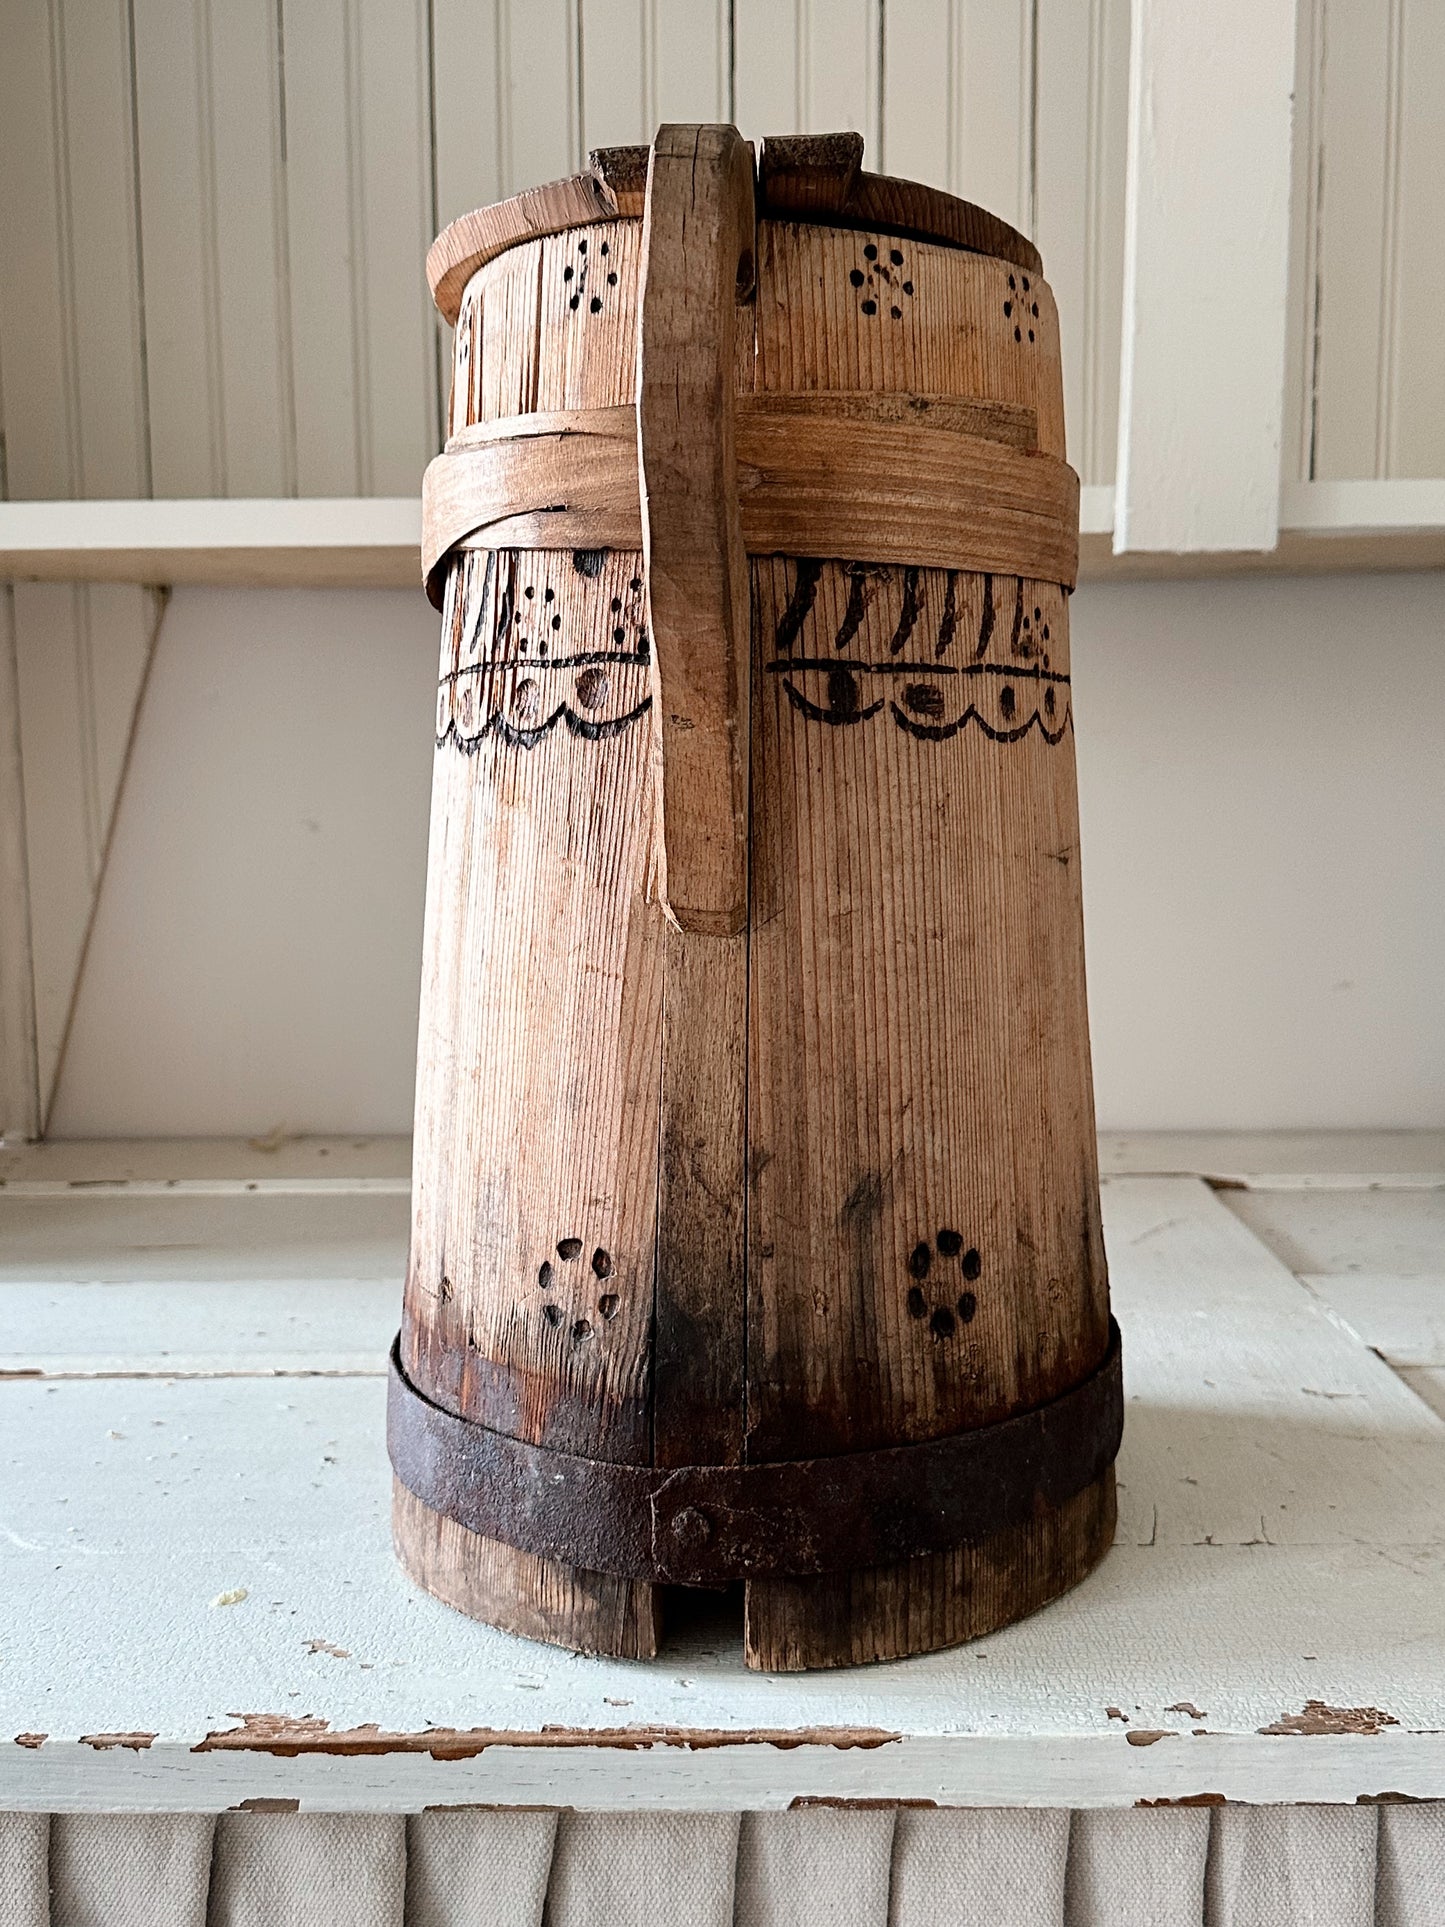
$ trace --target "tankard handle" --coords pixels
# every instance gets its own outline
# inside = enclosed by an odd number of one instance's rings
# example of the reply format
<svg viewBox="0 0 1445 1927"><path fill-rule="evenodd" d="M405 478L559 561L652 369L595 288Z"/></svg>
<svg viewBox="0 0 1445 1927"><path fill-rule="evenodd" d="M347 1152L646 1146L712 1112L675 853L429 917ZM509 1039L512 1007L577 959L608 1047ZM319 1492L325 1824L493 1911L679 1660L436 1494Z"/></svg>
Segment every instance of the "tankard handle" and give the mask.
<svg viewBox="0 0 1445 1927"><path fill-rule="evenodd" d="M728 936L744 929L747 917L750 633L748 572L739 517L734 437L736 310L754 292L756 219L752 149L731 126L662 125L649 156L640 273L637 419L645 582L652 655L654 738L660 759L655 789L660 811L654 881L664 912L684 931Z"/></svg>

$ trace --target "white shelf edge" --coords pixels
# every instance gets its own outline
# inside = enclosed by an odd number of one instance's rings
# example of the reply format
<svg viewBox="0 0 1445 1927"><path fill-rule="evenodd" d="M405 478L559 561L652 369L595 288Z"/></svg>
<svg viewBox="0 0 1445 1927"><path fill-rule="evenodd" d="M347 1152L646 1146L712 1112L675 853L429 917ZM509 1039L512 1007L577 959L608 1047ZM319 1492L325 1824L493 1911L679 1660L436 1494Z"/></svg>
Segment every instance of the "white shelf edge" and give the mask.
<svg viewBox="0 0 1445 1927"><path fill-rule="evenodd" d="M419 586L420 502L414 497L355 498L38 501L0 502L0 579L191 582L262 586ZM1112 553L1116 492L1111 484L1089 484L1080 489L1081 579L1138 578L1240 573L1445 567L1445 478L1285 482L1280 493L1280 544L1273 552Z"/></svg>

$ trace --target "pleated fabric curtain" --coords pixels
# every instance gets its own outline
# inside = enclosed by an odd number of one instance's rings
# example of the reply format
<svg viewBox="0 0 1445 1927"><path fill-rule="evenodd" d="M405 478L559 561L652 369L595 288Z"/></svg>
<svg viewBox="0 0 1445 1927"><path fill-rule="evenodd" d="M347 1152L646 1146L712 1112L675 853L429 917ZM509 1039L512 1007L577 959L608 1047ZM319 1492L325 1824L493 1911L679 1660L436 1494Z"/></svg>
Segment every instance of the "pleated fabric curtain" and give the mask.
<svg viewBox="0 0 1445 1927"><path fill-rule="evenodd" d="M812 1808L774 1814L601 1814L455 1809L406 1816L259 1812L194 1815L0 1815L0 1927L334 1927L1437 1927L1445 1917L1445 1803L1342 1807L1226 1807L1095 1811Z"/></svg>

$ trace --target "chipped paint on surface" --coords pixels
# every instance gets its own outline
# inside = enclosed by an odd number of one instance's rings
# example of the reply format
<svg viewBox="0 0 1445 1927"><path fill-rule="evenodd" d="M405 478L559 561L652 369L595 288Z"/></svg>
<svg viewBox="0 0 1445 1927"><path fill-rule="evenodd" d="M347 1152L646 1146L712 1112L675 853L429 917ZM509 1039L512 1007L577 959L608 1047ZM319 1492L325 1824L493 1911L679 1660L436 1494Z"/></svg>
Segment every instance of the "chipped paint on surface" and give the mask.
<svg viewBox="0 0 1445 1927"><path fill-rule="evenodd" d="M1182 1714L1196 1720L1201 1720L1207 1717L1206 1712L1187 1700L1182 1700L1165 1708L1165 1712Z"/></svg>
<svg viewBox="0 0 1445 1927"><path fill-rule="evenodd" d="M20 1747L33 1750L42 1746L48 1737L47 1734L35 1732L23 1732L14 1736L13 1744Z"/></svg>
<svg viewBox="0 0 1445 1927"><path fill-rule="evenodd" d="M1300 1713L1282 1715L1278 1720L1259 1729L1260 1734L1274 1736L1311 1736L1372 1735L1399 1724L1398 1720L1387 1712L1371 1706L1337 1708L1317 1699L1309 1699Z"/></svg>
<svg viewBox="0 0 1445 1927"><path fill-rule="evenodd" d="M1139 1728L1131 1730L1124 1735L1126 1742L1132 1746L1141 1747L1153 1745L1162 1739L1179 1736L1169 1730Z"/></svg>
<svg viewBox="0 0 1445 1927"><path fill-rule="evenodd" d="M238 1728L214 1730L190 1750L197 1753L229 1750L263 1752L286 1758L309 1754L362 1756L422 1752L437 1760L470 1759L494 1747L551 1748L610 1748L629 1752L667 1746L692 1751L747 1746L770 1746L783 1751L815 1746L839 1750L874 1749L901 1741L900 1733L871 1728L703 1729L651 1726L587 1730L557 1727L526 1731L480 1728L430 1728L414 1733L389 1732L370 1724L334 1732L324 1719L261 1713L230 1715L242 1723Z"/></svg>
<svg viewBox="0 0 1445 1927"><path fill-rule="evenodd" d="M100 1733L80 1736L78 1743L98 1750L125 1749L136 1751L146 1751L158 1737L156 1732L133 1731L125 1732Z"/></svg>
<svg viewBox="0 0 1445 1927"><path fill-rule="evenodd" d="M1173 1797L1143 1798L1137 1799L1134 1803L1137 1808L1202 1807L1222 1806L1226 1804L1226 1795L1218 1792L1201 1792L1192 1794Z"/></svg>

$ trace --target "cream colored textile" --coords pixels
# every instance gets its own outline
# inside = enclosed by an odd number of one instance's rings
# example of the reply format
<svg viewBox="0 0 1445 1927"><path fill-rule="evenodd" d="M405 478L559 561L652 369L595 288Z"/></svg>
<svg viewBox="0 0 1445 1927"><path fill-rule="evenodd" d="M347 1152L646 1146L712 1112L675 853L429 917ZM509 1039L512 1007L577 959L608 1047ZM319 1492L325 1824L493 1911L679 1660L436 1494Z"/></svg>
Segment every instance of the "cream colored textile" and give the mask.
<svg viewBox="0 0 1445 1927"><path fill-rule="evenodd" d="M898 1815L894 1846L890 1927L1062 1927L1065 1873L1070 1825L1069 1812L1043 1809L903 1810Z"/></svg>
<svg viewBox="0 0 1445 1927"><path fill-rule="evenodd" d="M742 1820L737 1861L735 1927L886 1927L895 1814L891 1808L874 1811L811 1808L794 1811L745 1815Z"/></svg>
<svg viewBox="0 0 1445 1927"><path fill-rule="evenodd" d="M49 1815L0 1811L0 1927L49 1927L48 1872Z"/></svg>
<svg viewBox="0 0 1445 1927"><path fill-rule="evenodd" d="M548 1811L433 1811L413 1816L407 1825L406 1927L541 1927L558 1818Z"/></svg>
<svg viewBox="0 0 1445 1927"><path fill-rule="evenodd" d="M1206 1809L1137 1809L1076 1811L1071 1826L1065 1910L1066 1927L1199 1927L1204 1918L1204 1892L1211 1817Z"/></svg>
<svg viewBox="0 0 1445 1927"><path fill-rule="evenodd" d="M402 1927L405 1880L405 1822L403 1816L364 1814L225 1814L217 1822L208 1927Z"/></svg>
<svg viewBox="0 0 1445 1927"><path fill-rule="evenodd" d="M1209 1927L1373 1927L1376 1863L1377 1811L1374 1807L1241 1806L1215 1808L1208 1869L1206 1919Z"/></svg>
<svg viewBox="0 0 1445 1927"><path fill-rule="evenodd" d="M739 1818L737 1814L565 1814L560 1815L546 1913L547 1927L732 1927Z"/></svg>
<svg viewBox="0 0 1445 1927"><path fill-rule="evenodd" d="M1169 1808L1092 1812L822 1808L744 1817L728 1814L561 1814L463 1809L402 1816L360 1814L46 1815L0 1813L0 1927L1445 1927L1445 1803L1373 1806Z"/></svg>
<svg viewBox="0 0 1445 1927"><path fill-rule="evenodd" d="M1379 1809L1379 1829L1375 1927L1438 1927L1445 1918L1445 1803L1386 1805Z"/></svg>
<svg viewBox="0 0 1445 1927"><path fill-rule="evenodd" d="M208 1814L57 1814L52 1818L50 1835L51 1927L206 1927L207 1896L215 1820Z"/></svg>

